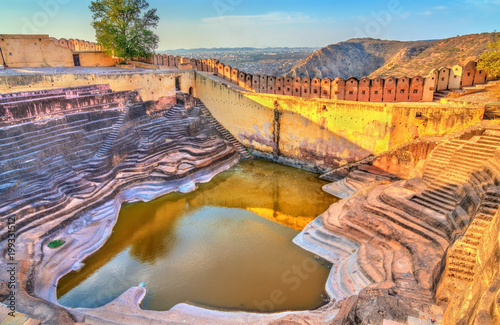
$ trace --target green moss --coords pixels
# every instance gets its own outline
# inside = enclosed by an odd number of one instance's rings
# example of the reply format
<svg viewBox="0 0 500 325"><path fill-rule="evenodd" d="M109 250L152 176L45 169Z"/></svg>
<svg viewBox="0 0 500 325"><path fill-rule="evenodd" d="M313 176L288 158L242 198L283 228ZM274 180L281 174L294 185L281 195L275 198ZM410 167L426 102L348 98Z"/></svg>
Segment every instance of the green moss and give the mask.
<svg viewBox="0 0 500 325"><path fill-rule="evenodd" d="M65 242L61 240L53 240L55 241L51 241L48 245L48 247L53 249L62 246Z"/></svg>

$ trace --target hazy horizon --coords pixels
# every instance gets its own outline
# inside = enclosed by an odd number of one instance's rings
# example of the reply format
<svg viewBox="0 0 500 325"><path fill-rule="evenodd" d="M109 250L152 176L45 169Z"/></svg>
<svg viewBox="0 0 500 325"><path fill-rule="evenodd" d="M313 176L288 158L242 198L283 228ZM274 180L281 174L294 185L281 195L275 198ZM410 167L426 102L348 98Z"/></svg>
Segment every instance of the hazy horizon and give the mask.
<svg viewBox="0 0 500 325"><path fill-rule="evenodd" d="M188 0L181 2L150 0L150 8L157 8L160 22L156 32L160 37L158 51L205 48L239 48L243 47L262 48L318 48L350 39L368 37L378 39L406 41L441 39L462 35L496 31L499 26L500 0L415 1L411 0L390 0L377 2L362 0L353 5L349 3L328 1L304 1L292 0L285 1L201 0ZM91 24L90 1L48 0L25 0L11 3L0 14L0 33L9 34L27 33L32 34L46 34L58 38L76 38L95 42L95 34Z"/></svg>

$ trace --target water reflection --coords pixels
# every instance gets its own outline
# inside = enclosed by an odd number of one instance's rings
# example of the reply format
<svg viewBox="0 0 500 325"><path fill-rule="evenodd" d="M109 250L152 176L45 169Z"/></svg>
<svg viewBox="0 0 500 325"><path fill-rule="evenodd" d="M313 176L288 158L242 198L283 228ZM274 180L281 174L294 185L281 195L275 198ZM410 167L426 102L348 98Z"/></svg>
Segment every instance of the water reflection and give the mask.
<svg viewBox="0 0 500 325"><path fill-rule="evenodd" d="M59 303L72 307L96 307L109 302L131 286L145 281L148 293L143 304L144 309L166 310L178 303L185 302L217 308L262 311L311 309L319 307L323 302L321 296L329 270L323 261L318 262L312 259L312 255L293 244L291 240L305 225L327 209L337 199L321 191L323 183L313 174L287 167L261 161L252 161L243 163L219 175L208 184L202 184L197 191L187 194L170 194L152 202L128 204L123 207L113 233L105 245L85 261L85 266L80 272L73 272L61 279L58 285ZM281 292L279 304L269 305L270 295Z"/></svg>

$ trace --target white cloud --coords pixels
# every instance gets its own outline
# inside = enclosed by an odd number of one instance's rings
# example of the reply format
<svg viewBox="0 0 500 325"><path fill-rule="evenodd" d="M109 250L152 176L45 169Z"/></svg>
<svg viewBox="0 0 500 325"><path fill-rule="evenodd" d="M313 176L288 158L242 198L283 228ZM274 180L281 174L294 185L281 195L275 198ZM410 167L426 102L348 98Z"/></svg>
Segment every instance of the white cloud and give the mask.
<svg viewBox="0 0 500 325"><path fill-rule="evenodd" d="M230 15L213 17L203 18L201 22L208 24L241 25L272 25L295 24L301 24L318 22L318 20L316 19L300 13L274 12L257 15Z"/></svg>
<svg viewBox="0 0 500 325"><path fill-rule="evenodd" d="M442 11L448 9L446 6L437 6L430 8L431 9L418 13L422 16L429 17L431 16L438 11Z"/></svg>

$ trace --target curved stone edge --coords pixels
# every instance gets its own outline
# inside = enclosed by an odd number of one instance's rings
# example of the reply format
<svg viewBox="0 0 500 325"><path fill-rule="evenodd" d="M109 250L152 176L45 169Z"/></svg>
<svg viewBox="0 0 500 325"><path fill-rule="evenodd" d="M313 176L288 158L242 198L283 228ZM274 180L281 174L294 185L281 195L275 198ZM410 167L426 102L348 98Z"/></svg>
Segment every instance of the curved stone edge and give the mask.
<svg viewBox="0 0 500 325"><path fill-rule="evenodd" d="M59 237L64 237L66 244L60 248L54 250L46 248L39 243L34 244L42 253L42 261L37 267L42 272L37 272L35 280L35 290L36 296L52 303L66 310L78 320L91 324L123 324L166 323L227 324L266 324L288 316L296 316L301 319L307 319L317 324L327 324L335 317L337 310L333 308L333 303L312 311L286 312L267 314L240 312L228 312L206 309L186 304L178 304L168 311L160 311L141 310L140 304L146 293L147 289L140 287L132 287L106 305L98 308L70 308L60 305L57 300L56 285L60 278L71 271L80 268L83 260L103 246L111 234L113 228L117 221L121 203L126 202L149 201L174 191L185 192L195 190L200 183L207 183L217 174L230 168L239 161L239 157L235 156L229 161L220 162L209 171L205 169L197 171L178 180L168 180L164 182L135 184L124 189L112 200L104 203L99 208L85 213L92 221L77 225L75 221L62 230Z"/></svg>

